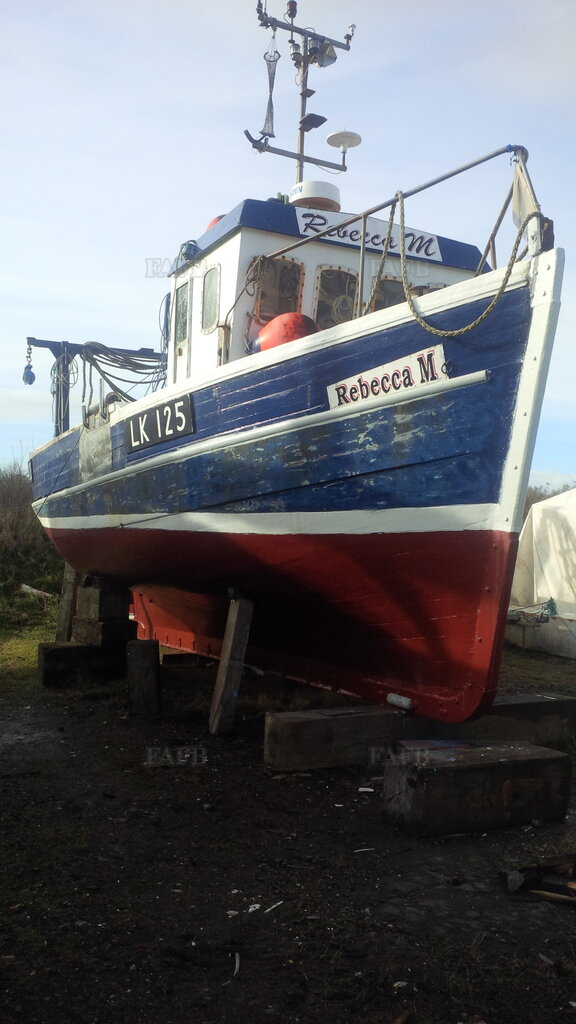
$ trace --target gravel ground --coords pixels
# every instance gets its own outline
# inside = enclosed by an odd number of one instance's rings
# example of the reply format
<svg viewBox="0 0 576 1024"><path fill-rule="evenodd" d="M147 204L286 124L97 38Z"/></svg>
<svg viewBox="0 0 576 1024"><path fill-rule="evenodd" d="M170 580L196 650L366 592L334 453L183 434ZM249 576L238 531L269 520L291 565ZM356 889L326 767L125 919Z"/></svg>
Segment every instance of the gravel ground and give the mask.
<svg viewBox="0 0 576 1024"><path fill-rule="evenodd" d="M262 764L263 706L279 699L272 693L243 701L235 736L221 740L207 735L207 712L214 668L195 669L195 689L181 710L152 720L129 719L123 685L66 694L42 690L28 674L0 671L2 791L0 845L0 1021L4 1024L234 1024L339 1022L445 1024L541 1024L576 1021L576 906L503 891L497 872L534 863L553 854L576 855L576 814L570 809L566 823L417 841L382 823L380 780L371 767L292 774L276 774ZM572 693L575 663L508 651L502 673L502 690L542 689ZM280 706L318 705L318 698L284 686Z"/></svg>

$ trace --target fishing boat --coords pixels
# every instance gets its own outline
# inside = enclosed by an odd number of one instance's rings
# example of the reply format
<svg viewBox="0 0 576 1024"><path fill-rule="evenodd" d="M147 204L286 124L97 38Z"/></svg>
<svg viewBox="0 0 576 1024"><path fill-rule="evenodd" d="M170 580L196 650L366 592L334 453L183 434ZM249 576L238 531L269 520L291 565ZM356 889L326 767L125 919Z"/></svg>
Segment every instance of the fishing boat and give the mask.
<svg viewBox="0 0 576 1024"><path fill-rule="evenodd" d="M353 44L354 25L339 40L298 25L296 3L289 2L285 19L274 19L259 2L258 21L271 34L266 59L270 87L265 124L259 137L245 133L254 150L295 160L296 182L290 196L245 200L181 248L172 270L159 353L29 339L25 376L32 377L32 347L50 348L56 358L53 387L56 393L55 437L31 456L35 513L65 560L79 573L129 586L141 635L185 651L219 657L231 593L243 595L254 604L246 661L254 666L445 721L461 721L487 708L495 693L523 505L559 307L563 252L554 248L551 222L541 213L521 145L508 145L355 214L342 213L335 185L305 178L306 167L346 171L349 151L362 140L353 131L333 132L327 140L341 152L333 161L308 155L306 136L326 119L308 111L309 71L328 66ZM512 164L511 181L485 248L405 225L405 199L500 156ZM297 151L274 147L272 88L277 62L276 38L285 33L298 77L300 110ZM495 266L494 238L501 221L512 214L518 233L506 266ZM69 389L75 371L84 383L82 423L69 426ZM134 401L119 381L129 371L150 384L148 393ZM94 402L93 371L101 373L100 396Z"/></svg>

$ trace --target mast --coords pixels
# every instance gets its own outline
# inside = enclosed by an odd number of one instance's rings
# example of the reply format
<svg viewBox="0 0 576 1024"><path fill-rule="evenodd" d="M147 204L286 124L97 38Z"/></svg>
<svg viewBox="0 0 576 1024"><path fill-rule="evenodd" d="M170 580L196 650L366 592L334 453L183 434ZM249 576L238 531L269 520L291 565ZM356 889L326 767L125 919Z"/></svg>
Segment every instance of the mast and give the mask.
<svg viewBox="0 0 576 1024"><path fill-rule="evenodd" d="M289 31L290 56L299 76L300 94L300 113L296 153L271 146L268 138L273 137L273 132L263 130L257 140L246 129L245 134L254 149L290 158L296 160L296 184L303 181L305 163L340 171L347 171L345 159L347 147L358 143L350 141L346 147L338 144L343 156L340 163L309 156L305 152L305 136L307 132L324 124L327 119L321 115L307 112L307 101L316 92L308 86L309 67L313 64L322 67L328 67L336 61L336 49L348 51L356 28L352 23L349 27L343 42L320 34L314 30L296 25L297 0L288 0L285 20L279 20L268 15L265 2L258 0L257 15L261 26L272 30L274 37L277 30ZM355 136L359 142L361 138L353 133L347 133L349 137Z"/></svg>
<svg viewBox="0 0 576 1024"><path fill-rule="evenodd" d="M305 126L307 98L314 91L308 89L309 56L308 47L308 40L304 36L303 43L301 80L300 103L300 115L297 150L298 154L297 166L296 183L303 181L304 160ZM292 5L296 8L296 2Z"/></svg>

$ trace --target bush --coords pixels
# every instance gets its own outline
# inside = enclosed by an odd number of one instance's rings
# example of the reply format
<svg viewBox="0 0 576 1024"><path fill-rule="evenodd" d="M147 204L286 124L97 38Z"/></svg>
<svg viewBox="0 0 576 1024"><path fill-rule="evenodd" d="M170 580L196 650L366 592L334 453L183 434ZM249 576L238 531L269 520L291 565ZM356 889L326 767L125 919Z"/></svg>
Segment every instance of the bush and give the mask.
<svg viewBox="0 0 576 1024"><path fill-rule="evenodd" d="M0 644L4 638L5 633L9 634L34 627L43 627L55 629L58 617L59 601L58 596L49 596L44 599L18 592L7 597L0 590Z"/></svg>
<svg viewBox="0 0 576 1024"><path fill-rule="evenodd" d="M31 507L32 491L30 480L17 463L4 468L0 467L0 596L9 597L15 594L23 584L57 595L61 590L64 563L46 536Z"/></svg>
<svg viewBox="0 0 576 1024"><path fill-rule="evenodd" d="M523 513L523 522L525 521L532 505L536 503L565 492L574 486L574 482L563 486L555 489L549 484L543 485L530 485L527 490Z"/></svg>

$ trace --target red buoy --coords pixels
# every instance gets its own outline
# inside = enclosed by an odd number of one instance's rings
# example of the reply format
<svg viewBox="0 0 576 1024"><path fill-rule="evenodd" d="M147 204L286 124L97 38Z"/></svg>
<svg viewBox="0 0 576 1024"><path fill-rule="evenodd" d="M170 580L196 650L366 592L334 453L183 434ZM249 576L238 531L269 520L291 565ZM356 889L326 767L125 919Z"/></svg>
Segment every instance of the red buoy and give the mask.
<svg viewBox="0 0 576 1024"><path fill-rule="evenodd" d="M225 215L221 215L214 217L207 226L205 232L206 233L211 230L211 228L215 226L223 217Z"/></svg>
<svg viewBox="0 0 576 1024"><path fill-rule="evenodd" d="M253 343L252 348L254 352L264 351L311 334L318 332L319 328L312 318L297 312L291 312L278 315L265 325Z"/></svg>

